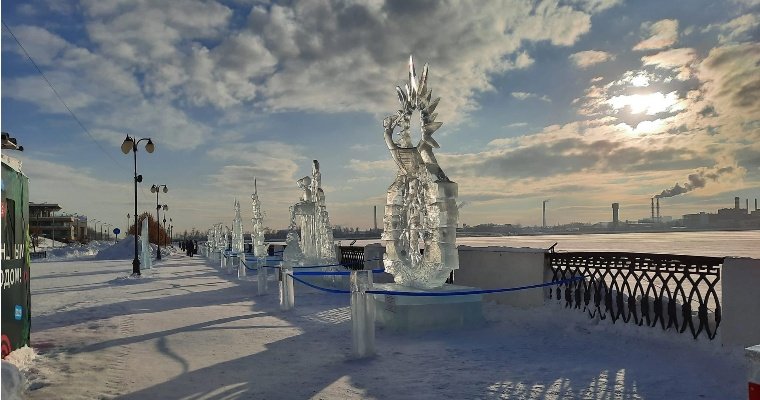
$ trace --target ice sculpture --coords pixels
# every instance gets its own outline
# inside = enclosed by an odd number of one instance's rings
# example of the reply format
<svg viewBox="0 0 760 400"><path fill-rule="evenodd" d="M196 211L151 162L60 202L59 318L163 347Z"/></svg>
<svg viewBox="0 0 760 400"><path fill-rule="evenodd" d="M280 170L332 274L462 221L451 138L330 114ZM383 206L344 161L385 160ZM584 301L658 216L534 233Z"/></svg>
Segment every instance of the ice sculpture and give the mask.
<svg viewBox="0 0 760 400"><path fill-rule="evenodd" d="M286 264L291 265L304 265L305 259L303 252L300 245L300 238L297 232L288 232L286 239L286 246L283 252L283 260Z"/></svg>
<svg viewBox="0 0 760 400"><path fill-rule="evenodd" d="M143 218L140 238L141 242L141 261L144 268L148 269L152 269L152 250L150 245L149 236L149 222L148 217Z"/></svg>
<svg viewBox="0 0 760 400"><path fill-rule="evenodd" d="M449 179L438 164L432 149L440 147L431 135L443 124L435 121L437 116L434 112L441 98L432 99L432 91L428 86L428 64L424 66L422 75L418 80L411 55L409 61L409 83L402 88L397 86L396 90L401 107L395 114L385 118L383 122L385 142L394 160L399 167L395 181L390 186L387 193L382 239L386 247L384 262L385 270L393 275L397 284L429 290L443 285L452 271L458 269L459 263L456 245L456 229L458 217L457 199L457 184ZM411 117L415 110L419 110L422 136L417 146L413 146L410 131ZM399 138L394 141L393 134L397 126Z"/></svg>
<svg viewBox="0 0 760 400"><path fill-rule="evenodd" d="M241 216L240 211L240 204L236 198L234 204L235 215L235 219L233 220L232 235L232 251L243 254L245 252L244 243L243 229L243 225Z"/></svg>
<svg viewBox="0 0 760 400"><path fill-rule="evenodd" d="M313 265L331 264L335 262L336 255L333 235L326 206L324 192L321 186L321 174L318 161L313 159L312 175L301 178L297 182L298 186L304 191L301 200L290 208L291 220L287 242L288 246L283 256L286 262L294 261L301 264L307 262ZM289 252L287 251L294 241L298 241L302 257L298 257L299 252L294 249ZM298 233L300 229L300 239Z"/></svg>
<svg viewBox="0 0 760 400"><path fill-rule="evenodd" d="M251 194L252 204L253 218L251 219L253 227L253 230L251 234L253 252L256 257L265 257L267 254L267 247L264 243L264 232L263 215L261 207L261 203L258 197L256 179L254 179L254 191L252 195Z"/></svg>
<svg viewBox="0 0 760 400"><path fill-rule="evenodd" d="M213 252L218 252L222 251L226 249L226 244L225 238L223 235L222 223L218 223L213 225L211 237L212 242L211 243L210 250Z"/></svg>

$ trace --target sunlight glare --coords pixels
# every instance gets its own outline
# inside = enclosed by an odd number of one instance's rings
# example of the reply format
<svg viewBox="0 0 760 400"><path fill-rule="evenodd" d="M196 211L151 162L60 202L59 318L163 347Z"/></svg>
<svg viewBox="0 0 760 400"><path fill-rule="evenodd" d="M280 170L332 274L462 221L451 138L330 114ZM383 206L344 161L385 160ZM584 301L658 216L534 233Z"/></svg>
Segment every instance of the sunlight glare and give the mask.
<svg viewBox="0 0 760 400"><path fill-rule="evenodd" d="M663 119L659 119L652 121L643 121L638 124L637 125L634 130L638 134L659 132L664 125L665 125Z"/></svg>
<svg viewBox="0 0 760 400"><path fill-rule="evenodd" d="M647 94L624 95L612 97L607 101L615 110L619 110L629 106L631 113L636 114L645 113L648 115L653 115L662 112L671 111L678 101L678 97L675 91L665 94L658 92Z"/></svg>

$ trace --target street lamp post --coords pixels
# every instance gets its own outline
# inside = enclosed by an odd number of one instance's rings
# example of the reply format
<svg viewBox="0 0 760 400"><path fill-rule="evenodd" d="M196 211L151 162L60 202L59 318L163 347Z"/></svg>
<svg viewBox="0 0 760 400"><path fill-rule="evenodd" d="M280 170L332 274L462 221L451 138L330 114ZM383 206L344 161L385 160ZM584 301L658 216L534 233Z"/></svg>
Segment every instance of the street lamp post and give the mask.
<svg viewBox="0 0 760 400"><path fill-rule="evenodd" d="M149 138L134 139L128 135L127 135L121 146L121 149L124 154L128 154L132 150L134 157L134 207L135 227L137 230L137 222L138 214L137 210L138 202L138 192L137 188L138 183L142 181L142 175L137 175L137 161L136 154L138 150L138 145L141 141L146 140L145 150L149 153L153 152L155 147L151 139ZM132 275L140 276L140 262L138 256L138 244L136 239L134 242L134 248L133 271ZM135 230L135 240L137 233Z"/></svg>
<svg viewBox="0 0 760 400"><path fill-rule="evenodd" d="M164 204L163 206L159 204L159 193L162 187L164 193L168 193L168 188L165 184L157 185L151 185L151 193L156 193L156 209L157 217L156 215L157 235L158 250L157 253L157 260L161 260L161 254L160 250L161 246L161 240L160 229L159 229L161 221L160 216L160 209L168 210L168 206Z"/></svg>

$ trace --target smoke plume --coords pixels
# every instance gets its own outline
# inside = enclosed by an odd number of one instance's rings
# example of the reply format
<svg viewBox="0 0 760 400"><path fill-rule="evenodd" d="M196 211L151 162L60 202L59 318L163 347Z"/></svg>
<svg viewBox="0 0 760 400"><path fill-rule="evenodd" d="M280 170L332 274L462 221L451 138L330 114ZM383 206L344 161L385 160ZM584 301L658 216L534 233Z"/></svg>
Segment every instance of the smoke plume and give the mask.
<svg viewBox="0 0 760 400"><path fill-rule="evenodd" d="M717 180L722 175L733 172L734 168L730 166L725 167L712 171L702 170L687 176L688 181L682 185L677 183L671 188L663 190L661 193L655 196L657 198L664 198L671 197L689 192L696 189L703 188L706 184L708 180L713 181Z"/></svg>

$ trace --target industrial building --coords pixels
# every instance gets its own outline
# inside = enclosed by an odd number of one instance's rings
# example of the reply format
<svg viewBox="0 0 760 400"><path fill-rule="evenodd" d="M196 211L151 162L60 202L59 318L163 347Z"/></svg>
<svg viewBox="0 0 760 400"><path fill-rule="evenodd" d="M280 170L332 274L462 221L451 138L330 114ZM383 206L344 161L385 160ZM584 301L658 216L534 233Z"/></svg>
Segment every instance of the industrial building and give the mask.
<svg viewBox="0 0 760 400"><path fill-rule="evenodd" d="M734 197L734 207L719 209L715 214L703 212L683 215L683 221L684 227L694 229L716 228L733 229L760 229L760 212L757 207L757 199L755 199L754 206L754 210L749 210L749 199L745 199L745 208L741 208L741 199L738 197Z"/></svg>

